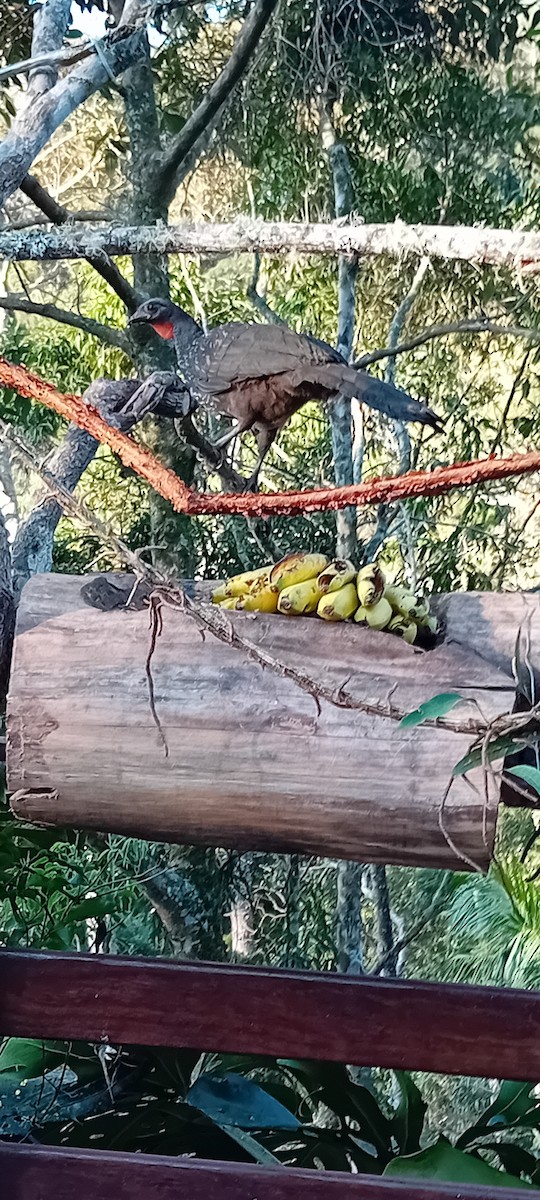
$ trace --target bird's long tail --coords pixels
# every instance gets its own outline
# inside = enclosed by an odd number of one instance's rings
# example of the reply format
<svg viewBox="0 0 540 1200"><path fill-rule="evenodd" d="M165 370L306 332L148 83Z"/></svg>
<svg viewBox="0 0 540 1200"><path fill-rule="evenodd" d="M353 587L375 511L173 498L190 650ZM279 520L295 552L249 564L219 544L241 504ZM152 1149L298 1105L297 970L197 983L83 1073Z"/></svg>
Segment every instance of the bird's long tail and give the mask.
<svg viewBox="0 0 540 1200"><path fill-rule="evenodd" d="M404 422L417 422L428 425L435 429L442 428L442 420L434 411L407 393L370 375L364 371L357 370L344 364L330 363L317 370L317 382L349 398L355 398L391 418Z"/></svg>

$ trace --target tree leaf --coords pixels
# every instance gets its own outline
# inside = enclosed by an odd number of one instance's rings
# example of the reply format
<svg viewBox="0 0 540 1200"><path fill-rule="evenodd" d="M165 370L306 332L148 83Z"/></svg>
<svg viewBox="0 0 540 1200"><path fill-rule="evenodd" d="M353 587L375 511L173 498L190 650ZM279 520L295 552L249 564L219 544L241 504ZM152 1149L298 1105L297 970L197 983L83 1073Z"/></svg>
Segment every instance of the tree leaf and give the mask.
<svg viewBox="0 0 540 1200"><path fill-rule="evenodd" d="M540 795L540 769L531 765L524 764L509 768L507 774L513 775L527 783Z"/></svg>
<svg viewBox="0 0 540 1200"><path fill-rule="evenodd" d="M186 1100L222 1127L228 1126L246 1129L278 1129L295 1130L301 1127L300 1121L288 1110L253 1081L231 1073L223 1075L202 1075L187 1092Z"/></svg>
<svg viewBox="0 0 540 1200"><path fill-rule="evenodd" d="M518 1187L530 1189L532 1185L519 1178L492 1167L482 1159L455 1148L442 1137L435 1144L411 1156L395 1158L386 1167L382 1175L396 1178L425 1179L459 1183L475 1183L490 1188L494 1186Z"/></svg>
<svg viewBox="0 0 540 1200"><path fill-rule="evenodd" d="M495 739L491 742L487 750L488 761L493 761L506 757L509 752L514 752L528 744L522 739L516 739L505 735ZM454 767L452 773L453 777L462 776L482 763L482 753L480 748L475 748L462 757Z"/></svg>
<svg viewBox="0 0 540 1200"><path fill-rule="evenodd" d="M464 698L458 693L441 693L427 701L401 719L400 724L401 727L413 727L420 724L427 719L434 719L445 716L457 704Z"/></svg>
<svg viewBox="0 0 540 1200"><path fill-rule="evenodd" d="M402 1155L412 1154L419 1149L427 1106L418 1088L408 1073L396 1069L393 1073L399 1089L400 1098L392 1120L392 1130Z"/></svg>
<svg viewBox="0 0 540 1200"><path fill-rule="evenodd" d="M90 918L102 917L110 913L113 902L111 898L91 897L73 906L67 913L66 920L72 922L76 922Z"/></svg>

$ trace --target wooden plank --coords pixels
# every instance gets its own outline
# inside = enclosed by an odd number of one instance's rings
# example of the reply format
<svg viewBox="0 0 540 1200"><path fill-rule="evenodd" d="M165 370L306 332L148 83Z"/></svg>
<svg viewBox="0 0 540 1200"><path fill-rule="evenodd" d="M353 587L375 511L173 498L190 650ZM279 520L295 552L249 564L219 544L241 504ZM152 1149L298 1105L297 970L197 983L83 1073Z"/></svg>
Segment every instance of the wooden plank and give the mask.
<svg viewBox="0 0 540 1200"><path fill-rule="evenodd" d="M472 1076L530 1080L540 1078L540 992L365 978L242 967L77 954L2 950L0 954L0 1029L3 1035L62 1038L132 1044L188 1047L202 1050L322 1059L361 1065L411 1069Z"/></svg>
<svg viewBox="0 0 540 1200"><path fill-rule="evenodd" d="M470 738L438 729L402 729L395 722L326 705L319 716L312 699L293 685L207 635L203 641L187 615L167 609L153 664L157 706L170 748L166 759L150 712L144 667L149 639L147 612L99 611L84 604L80 595L81 577L35 576L24 590L19 612L8 706L8 783L16 815L32 821L112 831L162 840L251 849L294 851L397 864L465 868L440 829L440 807L455 763L469 747ZM438 691L459 690L468 702L455 711L476 716L475 700L487 716L512 709L515 689L510 675L472 652L447 643L426 654L396 639L353 626L241 613L233 615L249 638L280 659L336 686L344 681L355 696L391 700L408 711ZM498 785L492 783L483 839L483 798L457 778L445 804L445 827L460 851L483 867L488 863L495 831Z"/></svg>
<svg viewBox="0 0 540 1200"><path fill-rule="evenodd" d="M72 1150L21 1145L0 1144L0 1172L5 1196L12 1200L86 1200L304 1200L396 1200L494 1200L493 1188L459 1184L414 1183L371 1176L297 1169L271 1168L232 1163L200 1161L96 1150ZM496 1200L520 1200L524 1195L522 1189L496 1187ZM534 1188L529 1194L540 1194Z"/></svg>

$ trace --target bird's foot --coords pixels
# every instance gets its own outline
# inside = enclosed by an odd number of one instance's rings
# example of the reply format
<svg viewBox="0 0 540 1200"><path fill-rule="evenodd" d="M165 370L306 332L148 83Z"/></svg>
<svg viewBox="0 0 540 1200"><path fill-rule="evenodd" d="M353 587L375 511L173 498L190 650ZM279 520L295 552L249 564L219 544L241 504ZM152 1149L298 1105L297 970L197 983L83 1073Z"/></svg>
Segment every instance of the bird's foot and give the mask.
<svg viewBox="0 0 540 1200"><path fill-rule="evenodd" d="M169 371L155 371L142 383L123 407L121 411L122 415L133 419L134 423L140 421L151 412L155 412L162 416L183 417L192 412L197 406L179 376Z"/></svg>
<svg viewBox="0 0 540 1200"><path fill-rule="evenodd" d="M251 493L255 494L259 491L258 478L258 473L248 478L245 482L243 490L244 493Z"/></svg>

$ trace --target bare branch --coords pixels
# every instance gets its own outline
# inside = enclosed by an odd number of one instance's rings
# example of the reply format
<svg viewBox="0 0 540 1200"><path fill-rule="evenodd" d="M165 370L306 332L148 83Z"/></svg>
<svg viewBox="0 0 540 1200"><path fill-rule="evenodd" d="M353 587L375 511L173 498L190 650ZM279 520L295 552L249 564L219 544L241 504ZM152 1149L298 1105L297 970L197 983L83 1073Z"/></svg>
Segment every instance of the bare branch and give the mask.
<svg viewBox="0 0 540 1200"><path fill-rule="evenodd" d="M411 497L442 495L451 490L540 471L540 450L511 454L502 458L489 458L438 467L430 471L413 470L401 476L380 477L361 484L341 487L323 487L304 491L264 494L203 493L191 490L174 472L164 466L146 449L106 422L96 411L75 395L64 395L24 367L9 363L0 355L0 385L14 388L21 395L36 399L75 423L116 452L125 465L131 467L179 511L191 516L215 514L264 516L332 510L351 504L367 506L384 502L398 502Z"/></svg>
<svg viewBox="0 0 540 1200"><path fill-rule="evenodd" d="M145 53L145 40L144 29L122 28L112 32L98 42L102 54L94 53L46 92L35 99L30 107L18 116L0 147L0 207L21 183L35 159L53 134L74 111L112 77L116 77Z"/></svg>
<svg viewBox="0 0 540 1200"><path fill-rule="evenodd" d="M49 303L37 303L17 295L9 295L4 297L0 296L0 307L6 310L27 313L50 319L80 330L99 339L103 342L119 349L129 355L130 347L128 339L123 331L110 326L104 325L92 318L59 308Z"/></svg>
<svg viewBox="0 0 540 1200"><path fill-rule="evenodd" d="M87 256L87 261L109 285L126 306L129 313L134 312L141 300L140 296L107 255L99 250L96 254ZM21 181L20 189L53 224L62 225L71 223L75 216L66 208L55 200L33 175L28 175Z"/></svg>
<svg viewBox="0 0 540 1200"><path fill-rule="evenodd" d="M34 232L0 233L0 255L13 260L32 260L81 258L103 251L112 255L143 254L213 253L223 255L257 251L277 255L293 252L307 254L366 256L374 257L384 255L397 259L427 255L434 259L497 266L533 275L540 272L540 233L461 226L408 226L400 222L376 225L337 221L325 224L308 224L292 222L267 222L242 218L231 224L186 224L166 227L144 226L110 228L106 230L84 230L68 229L48 234ZM141 54L138 42L130 54L132 58Z"/></svg>
<svg viewBox="0 0 540 1200"><path fill-rule="evenodd" d="M76 47L68 47L33 55L29 58L7 65L0 69L0 83L18 76L27 75L42 68L52 75L57 76L59 68L72 66L95 52L93 44L87 40L79 42Z"/></svg>
<svg viewBox="0 0 540 1200"><path fill-rule="evenodd" d="M286 324L283 320L268 304L265 297L258 291L261 263L261 255L256 251L253 257L254 261L252 276L246 290L246 295L253 305L261 314L268 323L277 324Z"/></svg>
<svg viewBox="0 0 540 1200"><path fill-rule="evenodd" d="M385 348L368 352L356 359L353 365L358 368L363 368L383 359L393 357L402 353L408 352L436 338L471 333L488 333L494 336L506 336L527 339L540 342L540 330L532 327L507 326L491 320L485 316L474 319L467 319L442 325L435 325L427 327L424 331L395 346L389 344Z"/></svg>
<svg viewBox="0 0 540 1200"><path fill-rule="evenodd" d="M73 223L111 222L115 219L112 211L93 210L89 209L87 210L77 210L69 213L69 221ZM11 219L5 227L6 231L15 231L56 223L49 217L44 214Z"/></svg>
<svg viewBox="0 0 540 1200"><path fill-rule="evenodd" d="M277 0L256 0L244 22L227 63L202 100L157 165L166 202L172 201L177 185L177 172L198 141L214 124L221 108L245 72L277 4Z"/></svg>

